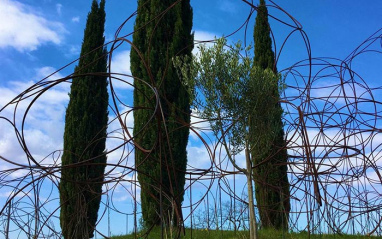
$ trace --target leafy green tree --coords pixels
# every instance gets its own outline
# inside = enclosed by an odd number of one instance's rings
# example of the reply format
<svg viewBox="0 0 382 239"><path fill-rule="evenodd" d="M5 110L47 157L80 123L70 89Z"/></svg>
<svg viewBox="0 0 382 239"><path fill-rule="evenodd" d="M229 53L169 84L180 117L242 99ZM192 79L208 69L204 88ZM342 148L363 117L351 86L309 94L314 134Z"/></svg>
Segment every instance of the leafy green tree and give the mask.
<svg viewBox="0 0 382 239"><path fill-rule="evenodd" d="M193 47L192 20L192 10L189 0L176 1L172 0L138 0L138 8L133 37L133 46L131 52L131 70L134 77L134 134L136 146L135 157L138 173L138 178L141 188L141 200L142 216L145 226L159 225L162 221L167 223L171 221L178 226L183 222L181 207L184 195L185 175L187 163L187 154L186 147L188 142L190 117L190 102L188 93L182 86L171 62L172 58L177 55L190 55Z"/></svg>
<svg viewBox="0 0 382 239"><path fill-rule="evenodd" d="M274 93L268 95L268 98L275 99L277 103L270 107L277 108L274 113L259 121L253 119L250 125L250 132L252 139L251 153L254 166L255 194L260 217L261 225L264 228L269 228L284 229L288 228L288 223L290 207L290 192L287 174L287 165L288 159L285 144L282 117L282 109L279 100L279 93L275 90ZM276 73L275 58L272 49L272 41L270 35L270 27L268 21L268 12L264 0L260 0L260 4L257 10L256 24L254 30L255 53L254 60L254 66L259 67L264 70L271 69ZM264 121L270 121L276 130L276 134L274 138L268 139L263 139ZM253 78L255 82L259 78Z"/></svg>
<svg viewBox="0 0 382 239"><path fill-rule="evenodd" d="M59 186L61 207L60 216L60 222L64 238L68 239L93 238L95 226L97 220L100 203L106 163L105 144L106 140L108 116L108 99L106 70L107 62L107 52L103 47L104 43L105 5L105 0L101 0L100 4L93 0L90 13L88 15L79 63L75 70L71 87L70 100L66 112L64 139L64 149L62 160L61 182Z"/></svg>
<svg viewBox="0 0 382 239"><path fill-rule="evenodd" d="M208 120L215 135L224 148L228 158L234 167L247 176L247 187L249 199L250 225L250 239L256 238L256 220L254 210L252 162L250 153L254 145L259 142L254 142L249 127L252 122L259 122L263 127L258 129L257 133L265 141L271 141L275 136L276 129L273 121L267 120L280 110L274 107L277 103L277 98L268 97L271 95L277 95L279 90L278 84L282 77L269 70L264 70L258 67L253 67L253 62L247 48L246 57L241 56L243 49L240 43L224 48L227 41L223 38L218 40L213 47L208 48L204 45L199 45L200 55L192 57L179 57L174 60L174 64L177 68L181 77L192 96L193 103L201 117ZM246 169L238 166L234 155L245 151Z"/></svg>

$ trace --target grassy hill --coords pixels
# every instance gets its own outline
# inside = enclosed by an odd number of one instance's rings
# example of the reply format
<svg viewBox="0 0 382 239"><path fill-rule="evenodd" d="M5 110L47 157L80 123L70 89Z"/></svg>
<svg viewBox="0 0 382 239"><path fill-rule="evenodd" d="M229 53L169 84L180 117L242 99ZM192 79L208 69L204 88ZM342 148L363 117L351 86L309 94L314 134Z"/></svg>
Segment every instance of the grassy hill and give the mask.
<svg viewBox="0 0 382 239"><path fill-rule="evenodd" d="M183 239L191 239L191 233L193 239L246 239L250 237L248 231L226 231L206 230L194 229L191 231L191 229L186 229L186 235L181 237ZM309 238L309 234L307 232L297 233L288 233L280 231L268 230L260 230L258 233L258 239L304 239ZM154 228L148 236L138 233L136 238L134 234L117 236L111 237L114 239L141 239L145 238L152 239L161 239L161 232L160 228ZM310 239L361 239L372 238L367 236L357 235L344 235L332 234L328 235L324 234L314 235L310 234ZM164 237L166 239L171 239L171 236L169 232L167 232L167 238L165 234ZM372 237L374 239L382 239L382 237Z"/></svg>

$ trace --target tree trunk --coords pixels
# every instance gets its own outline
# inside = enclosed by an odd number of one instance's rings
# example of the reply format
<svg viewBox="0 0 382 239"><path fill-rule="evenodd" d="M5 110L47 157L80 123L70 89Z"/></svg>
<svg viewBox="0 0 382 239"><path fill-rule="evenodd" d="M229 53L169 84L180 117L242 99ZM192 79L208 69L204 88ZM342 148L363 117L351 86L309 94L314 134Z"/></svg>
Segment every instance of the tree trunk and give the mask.
<svg viewBox="0 0 382 239"><path fill-rule="evenodd" d="M256 239L257 237L257 226L255 214L254 209L254 199L253 195L252 178L252 166L248 147L245 148L246 164L247 171L246 175L247 179L247 184L249 203L248 208L249 206L250 222L249 221L250 228L250 239Z"/></svg>

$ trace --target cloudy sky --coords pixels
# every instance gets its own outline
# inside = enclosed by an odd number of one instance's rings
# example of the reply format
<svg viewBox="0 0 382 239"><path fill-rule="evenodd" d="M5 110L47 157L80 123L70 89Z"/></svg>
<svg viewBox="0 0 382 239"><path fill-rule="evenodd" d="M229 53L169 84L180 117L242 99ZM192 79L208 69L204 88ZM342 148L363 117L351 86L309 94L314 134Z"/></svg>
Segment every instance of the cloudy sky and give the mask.
<svg viewBox="0 0 382 239"><path fill-rule="evenodd" d="M82 1L38 0L0 0L0 109L29 87L48 76L50 80L60 79L72 73L80 51L87 14L90 9L91 0ZM328 57L344 59L366 39L382 27L381 22L382 4L378 1L332 1L328 0L316 1L292 0L294 1L275 1L278 6L269 6L270 22L275 39L275 47L278 58L278 69L281 71L309 57L304 38L309 40L312 57ZM62 149L65 108L68 101L69 83L64 82L51 88L35 101L25 117L24 137L30 152L37 161L43 160L45 164L52 164L59 160L59 155L50 155L53 151ZM229 42L241 41L247 44L253 44L252 38L255 12L249 20L247 25L243 26L251 11L251 1L237 0L192 0L191 4L194 10L194 28L196 41L212 40L214 37L229 36ZM119 26L135 12L137 6L135 0L110 0L106 2L107 17L105 35L107 43L112 41ZM21 164L28 164L27 160L21 149L14 131L6 121L2 120L0 124L0 156ZM380 82L380 56L371 54L366 56L360 56L360 60L354 62L354 68L369 85L376 87ZM191 134L188 148L190 167L209 168L208 153L195 134ZM112 60L112 72L130 74L129 44L125 43L114 52ZM11 120L15 111L15 124L21 131L22 120L34 96L24 100L18 105L9 105L0 112L0 116ZM121 210L128 207L124 212L132 213L131 197L127 196L123 187L130 184L114 185L116 207ZM132 102L132 94L131 85L115 82L116 91L126 105L118 104L119 109L128 110ZM134 17L124 25L119 35L130 40L133 29ZM125 156L121 149L109 155L109 163L116 163ZM288 36L294 29L284 24L296 25L289 16L292 16L304 29L306 36L297 31ZM0 206L11 193L11 187L0 191ZM124 233L124 221L111 228L114 234ZM108 140L108 149L113 148L123 143L122 139ZM0 161L0 171L10 170L16 166ZM116 130L118 135L119 126L117 122L110 124L109 131ZM122 170L114 170L110 177L124 175ZM26 173L17 170L12 177L16 178ZM127 124L131 126L132 118L130 113L126 117ZM330 81L323 81L320 85L330 85ZM49 210L54 210L55 200L52 206L47 206ZM131 160L125 162L129 166L133 165ZM197 126L206 127L207 123L202 123ZM124 178L128 180L133 176L129 174ZM101 228L105 231L105 219ZM49 75L62 68L57 74ZM318 132L311 132L314 138ZM33 92L45 89L40 87ZM311 92L320 95L324 92ZM252 2L257 6L257 0Z"/></svg>

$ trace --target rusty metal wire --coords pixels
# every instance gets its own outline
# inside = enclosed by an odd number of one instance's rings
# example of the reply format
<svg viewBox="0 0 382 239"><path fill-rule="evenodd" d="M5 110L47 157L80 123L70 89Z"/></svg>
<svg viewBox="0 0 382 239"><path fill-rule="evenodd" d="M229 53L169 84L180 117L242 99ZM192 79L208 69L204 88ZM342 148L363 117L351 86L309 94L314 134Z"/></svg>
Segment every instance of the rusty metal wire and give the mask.
<svg viewBox="0 0 382 239"><path fill-rule="evenodd" d="M381 235L382 178L381 173L382 136L381 132L382 86L369 85L370 79L363 78L354 67L361 56L365 60L370 54L382 56L382 28L369 37L344 59L312 57L309 39L301 24L273 1L269 1L269 8L282 14L282 19L272 15L268 17L282 24L289 33L280 47L275 45L277 61L287 49L287 43L292 34L299 34L304 43L301 47L306 49L307 58L279 71L285 76L286 89L280 100L284 110L285 133L289 158L288 164L292 207L289 224L292 231L306 231L310 233L340 233L372 235ZM70 75L53 81L48 76L25 90L0 109L0 122L13 132L22 153L22 159L1 155L0 188L3 192L8 192L7 199L0 202L0 236L16 238L60 238L58 186L60 179L62 148L57 148L48 155L30 151L31 140L27 129L30 113L42 97L60 85L70 84L74 77ZM120 37L121 30L134 18L135 12L117 30L114 40L108 43L109 53L109 83L110 92L108 146L108 158L99 221L96 229L98 236L109 237L113 221L110 215L126 217L126 228L133 228L134 233L139 229L140 205L137 175L139 168L134 161L134 150L144 150L149 153L151 149L144 149L135 142L131 122L133 110L141 110L131 104L133 84L133 76L111 71L113 53L122 45L130 45L132 50L137 50L130 40L132 33ZM219 141L209 133L207 120L194 115L192 125L186 125L197 140L203 146L204 166L200 167L197 162L189 160L186 175L185 200L183 204L183 218L186 226L192 229L243 230L248 229L248 207L244 176L230 164ZM248 17L239 28L226 37L239 36L245 41L252 14L257 10L253 2L242 0L248 7ZM160 115L160 100L154 86L148 85L156 97L151 116L147 121L163 120ZM116 195L125 194L126 203L122 209ZM124 92L115 89L116 84L130 85ZM199 41L195 38L195 44L215 41ZM71 62L60 70L75 63ZM272 33L274 41L278 36ZM126 94L131 99L126 101ZM128 225L129 217L132 224Z"/></svg>

